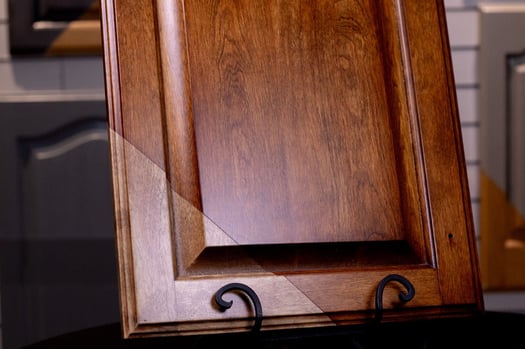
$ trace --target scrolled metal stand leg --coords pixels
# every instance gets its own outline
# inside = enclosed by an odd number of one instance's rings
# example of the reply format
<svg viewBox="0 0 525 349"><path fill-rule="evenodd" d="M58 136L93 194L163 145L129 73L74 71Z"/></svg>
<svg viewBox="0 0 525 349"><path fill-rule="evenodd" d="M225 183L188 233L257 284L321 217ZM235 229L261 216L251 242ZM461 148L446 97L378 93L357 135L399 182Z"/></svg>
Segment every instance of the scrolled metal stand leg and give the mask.
<svg viewBox="0 0 525 349"><path fill-rule="evenodd" d="M383 295L384 289L388 283L392 281L396 281L400 283L407 289L407 293L399 292L399 299L403 302L407 302L411 300L415 295L415 289L411 282L403 276L396 274L390 274L381 280L377 288L375 301L376 311L375 322L381 322L383 315Z"/></svg>
<svg viewBox="0 0 525 349"><path fill-rule="evenodd" d="M260 300L256 293L253 289L246 285L241 283L230 283L220 288L215 294L215 301L220 308L220 309L224 311L232 307L233 301L226 301L222 298L225 293L231 291L241 291L246 294L253 304L255 311L255 322L252 328L252 332L257 332L261 329L263 316L262 307Z"/></svg>

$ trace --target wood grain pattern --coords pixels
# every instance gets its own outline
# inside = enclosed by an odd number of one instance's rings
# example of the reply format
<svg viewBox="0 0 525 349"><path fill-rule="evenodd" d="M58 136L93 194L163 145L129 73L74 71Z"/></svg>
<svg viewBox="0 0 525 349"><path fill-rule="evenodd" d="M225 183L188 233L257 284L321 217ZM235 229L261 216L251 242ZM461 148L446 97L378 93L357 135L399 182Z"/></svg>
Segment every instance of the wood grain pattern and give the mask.
<svg viewBox="0 0 525 349"><path fill-rule="evenodd" d="M212 301L214 292L228 282L242 282L254 289L261 299L264 315L263 330L362 323L372 320L374 294L380 279L395 272L406 276L416 286L416 298L405 304L398 304L399 285L392 284L385 293L386 321L449 316L467 316L483 309L460 131L442 2L429 0L356 1L300 0L285 1L179 0L106 0L102 2L106 76L111 143L124 336L182 335L245 331L251 327L253 311L235 294L237 307L222 313Z"/></svg>
<svg viewBox="0 0 525 349"><path fill-rule="evenodd" d="M408 40L410 41L416 99L420 115L426 117L420 117L427 178L430 184L428 200L432 203L434 240L439 247L436 251L444 300L446 303L459 304L481 298L476 242L472 220L464 217L472 217L460 125L458 116L450 53L446 30L444 9L436 2L417 3L409 0L406 4ZM429 37L411 34L424 32L425 28L439 28L435 36ZM470 289L474 292L470 294L454 291L461 287Z"/></svg>
<svg viewBox="0 0 525 349"><path fill-rule="evenodd" d="M204 213L219 225L241 244L298 243L311 242L389 240L401 239L403 235L400 217L400 206L394 154L391 150L393 136L389 128L389 113L382 71L373 68L382 65L377 32L379 23L373 2L361 1L334 3L330 1L307 2L293 1L210 2L186 1L187 34L198 155ZM228 154L230 160L225 162L224 154Z"/></svg>

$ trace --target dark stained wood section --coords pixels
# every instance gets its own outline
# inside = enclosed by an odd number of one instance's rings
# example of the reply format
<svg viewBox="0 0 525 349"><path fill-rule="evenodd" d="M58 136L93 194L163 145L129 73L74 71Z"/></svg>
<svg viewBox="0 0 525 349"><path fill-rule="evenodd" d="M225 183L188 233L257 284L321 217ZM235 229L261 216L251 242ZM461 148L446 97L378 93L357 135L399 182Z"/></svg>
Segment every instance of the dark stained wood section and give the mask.
<svg viewBox="0 0 525 349"><path fill-rule="evenodd" d="M123 329L125 337L248 331L254 311L236 294L231 295L237 306L223 313L212 302L214 292L229 281L248 284L260 296L264 312L263 330L362 323L374 318L374 291L382 278L393 273L407 277L416 287L416 297L405 304L398 304L399 284L385 289L385 321L402 321L407 319L471 315L483 309L467 181L442 2L427 0L354 1L302 0L280 1L186 0L156 1L102 0L102 16L120 278Z"/></svg>
<svg viewBox="0 0 525 349"><path fill-rule="evenodd" d="M203 212L240 244L257 244L346 241L395 240L403 238L403 231L393 138L389 126L390 113L388 107L384 71L375 68L383 66L378 30L382 19L373 1L350 1L339 3L331 1L261 1L246 2L215 1L188 1L185 8L192 98L203 207Z"/></svg>

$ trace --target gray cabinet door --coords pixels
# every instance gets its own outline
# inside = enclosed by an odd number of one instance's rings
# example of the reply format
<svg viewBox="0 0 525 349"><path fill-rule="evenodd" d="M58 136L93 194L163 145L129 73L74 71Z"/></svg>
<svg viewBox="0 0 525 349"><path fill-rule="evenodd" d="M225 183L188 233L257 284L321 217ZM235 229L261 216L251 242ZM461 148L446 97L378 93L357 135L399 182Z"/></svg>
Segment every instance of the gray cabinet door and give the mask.
<svg viewBox="0 0 525 349"><path fill-rule="evenodd" d="M0 148L1 160L0 183L0 240L3 349L15 348L68 332L118 321L118 299L114 241L114 232L105 105L103 100L89 101L9 102L0 104Z"/></svg>

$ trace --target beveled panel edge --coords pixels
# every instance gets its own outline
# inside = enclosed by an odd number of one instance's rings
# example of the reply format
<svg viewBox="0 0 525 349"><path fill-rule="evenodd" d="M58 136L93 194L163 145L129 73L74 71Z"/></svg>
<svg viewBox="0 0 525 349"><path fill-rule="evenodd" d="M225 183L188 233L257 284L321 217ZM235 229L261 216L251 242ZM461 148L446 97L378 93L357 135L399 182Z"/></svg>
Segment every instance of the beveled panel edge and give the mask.
<svg viewBox="0 0 525 349"><path fill-rule="evenodd" d="M409 49L410 45L406 24L406 17L403 0L391 0L395 19L395 28L397 36L396 48L399 52L398 73L398 80L402 82L397 88L401 90L400 95L406 98L398 102L402 113L407 116L407 120L401 120L406 132L406 139L400 140L405 142L402 146L409 150L410 157L405 156L402 163L404 167L403 171L411 177L414 185L405 185L409 202L417 207L411 209L418 212L418 217L410 216L408 220L416 243L413 248L420 251L421 258L434 267L436 266L436 247L432 239L433 229L431 222L431 209L429 204L428 187L428 182L426 174L422 136L415 90L411 57Z"/></svg>

